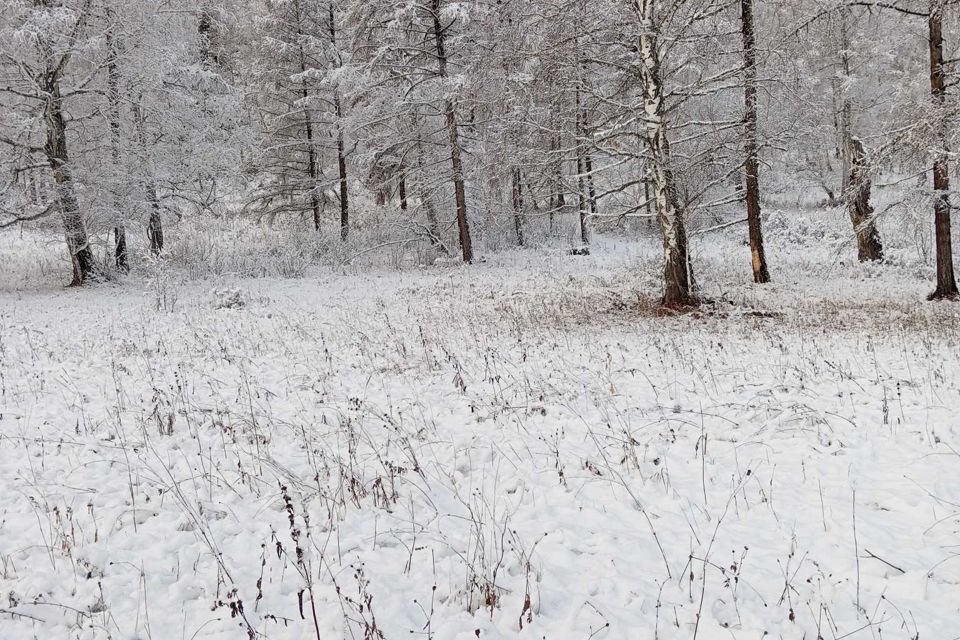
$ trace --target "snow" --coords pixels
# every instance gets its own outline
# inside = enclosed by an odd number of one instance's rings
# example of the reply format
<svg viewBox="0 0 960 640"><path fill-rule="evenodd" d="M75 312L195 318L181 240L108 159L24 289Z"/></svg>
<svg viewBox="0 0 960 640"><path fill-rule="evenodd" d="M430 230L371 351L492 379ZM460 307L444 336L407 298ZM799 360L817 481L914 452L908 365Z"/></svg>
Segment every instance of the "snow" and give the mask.
<svg viewBox="0 0 960 640"><path fill-rule="evenodd" d="M695 269L711 304L698 314L672 315L656 311L659 244L599 238L588 257L541 250L493 254L482 264L402 270L313 269L307 277L164 282L178 290L158 311L156 289L133 280L81 290L38 287L0 292L0 588L0 636L7 638L243 638L249 631L270 639L407 637L455 639L532 637L565 640L636 638L951 638L960 615L960 359L957 305L921 302L930 281L915 261L876 268L838 260L772 235L768 248L774 284L749 285L749 251L730 236L694 239Z"/></svg>

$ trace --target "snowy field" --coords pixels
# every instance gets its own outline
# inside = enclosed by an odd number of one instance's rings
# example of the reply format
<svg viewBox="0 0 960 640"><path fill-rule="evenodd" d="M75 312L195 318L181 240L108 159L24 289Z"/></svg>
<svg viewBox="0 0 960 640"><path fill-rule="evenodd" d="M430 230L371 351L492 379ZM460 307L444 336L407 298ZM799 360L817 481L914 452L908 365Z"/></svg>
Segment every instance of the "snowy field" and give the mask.
<svg viewBox="0 0 960 640"><path fill-rule="evenodd" d="M908 258L869 268L774 237L768 249L775 284L760 288L748 284L747 248L730 240L696 240L696 268L710 304L692 315L664 314L652 302L659 293L656 244L601 239L587 258L545 250L494 254L483 264L405 269L315 268L301 278L141 278L79 290L62 289L55 273L47 284L23 286L9 275L0 299L0 633L3 640L266 638L272 639L529 638L556 640L645 639L946 639L960 637L960 305L922 302L932 286L929 269Z"/></svg>

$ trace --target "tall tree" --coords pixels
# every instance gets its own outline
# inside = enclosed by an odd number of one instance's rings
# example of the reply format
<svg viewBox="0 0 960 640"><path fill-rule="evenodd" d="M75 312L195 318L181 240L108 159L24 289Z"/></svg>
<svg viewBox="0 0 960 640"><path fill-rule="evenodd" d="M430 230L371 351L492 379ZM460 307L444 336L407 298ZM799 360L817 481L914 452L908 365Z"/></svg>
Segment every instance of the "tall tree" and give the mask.
<svg viewBox="0 0 960 640"><path fill-rule="evenodd" d="M665 93L661 69L662 44L659 36L663 25L661 12L663 3L659 0L632 0L640 26L639 42L637 46L639 74L643 99L644 133L648 150L654 205L663 240L664 260L663 272L664 284L662 303L669 307L683 307L697 304L693 289L693 276L688 251L687 236L684 218L685 208L678 195L669 140Z"/></svg>
<svg viewBox="0 0 960 640"><path fill-rule="evenodd" d="M443 97L443 112L449 143L450 158L460 244L463 262L470 263L473 259L472 240L469 225L465 182L457 110L456 96L448 94ZM446 32L453 24L443 25L441 13L441 0L430 0L429 10L432 23L432 30L436 48L436 59L439 77L443 82L449 79L448 66L447 39Z"/></svg>
<svg viewBox="0 0 960 640"><path fill-rule="evenodd" d="M943 34L943 19L948 0L930 0L928 21L931 97L933 102L937 145L932 169L933 177L937 284L935 291L930 295L930 299L954 299L960 296L955 278L952 252L949 159L949 121L946 111L946 101L947 89Z"/></svg>
<svg viewBox="0 0 960 640"><path fill-rule="evenodd" d="M882 244L873 216L873 208L870 204L871 192L870 168L863 142L853 134L853 105L850 97L851 65L850 7L842 4L839 8L839 40L840 76L837 80L839 100L837 118L840 144L843 198L857 238L858 258L860 262L881 260L883 255Z"/></svg>
<svg viewBox="0 0 960 640"><path fill-rule="evenodd" d="M349 231L349 199L348 180L345 145L343 100L337 80L332 90L334 109L336 136L338 175L339 179L340 220L341 239L346 241ZM328 27L331 63L331 71L335 72L342 68L343 62L338 45L336 20L333 1L329 0L328 5Z"/></svg>
<svg viewBox="0 0 960 640"><path fill-rule="evenodd" d="M745 157L745 191L749 237L754 283L768 283L770 278L767 266L762 232L759 175L760 164L759 160L756 41L753 0L741 0L741 29L743 44L744 68L745 130L744 135Z"/></svg>
<svg viewBox="0 0 960 640"><path fill-rule="evenodd" d="M106 15L108 24L106 36L107 50L107 94L109 109L109 120L112 168L116 175L123 171L122 158L121 76L120 67L121 47L116 32L120 29L111 5L107 5ZM113 197L114 235L114 258L117 269L123 273L130 270L125 224L122 218L120 194L114 189Z"/></svg>
<svg viewBox="0 0 960 640"><path fill-rule="evenodd" d="M5 9L16 23L15 28L29 35L28 44L14 47L6 52L16 73L13 85L0 88L0 95L13 96L30 120L42 122L42 146L30 140L16 139L6 136L0 138L6 144L32 152L41 152L50 170L68 249L73 266L72 285L80 285L100 277L101 271L94 257L76 188L68 138L68 119L65 102L84 92L84 87L78 85L64 90L64 80L76 52L85 36L94 0L80 0L67 4L50 0L19 0L8 4Z"/></svg>

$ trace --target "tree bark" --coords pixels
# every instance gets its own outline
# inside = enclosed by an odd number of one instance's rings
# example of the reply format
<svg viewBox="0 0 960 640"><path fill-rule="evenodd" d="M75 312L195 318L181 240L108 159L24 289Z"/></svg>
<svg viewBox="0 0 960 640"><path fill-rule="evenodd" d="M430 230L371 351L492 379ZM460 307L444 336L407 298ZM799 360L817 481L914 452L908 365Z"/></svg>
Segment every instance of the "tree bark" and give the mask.
<svg viewBox="0 0 960 640"><path fill-rule="evenodd" d="M944 0L931 0L928 20L931 94L936 116L939 120L938 136L940 149L937 150L933 165L933 177L935 224L937 280L936 290L928 297L932 299L956 299L959 295L954 273L951 234L951 205L949 201L949 191L950 187L948 153L948 123L945 113L946 89L943 50L942 22L945 4Z"/></svg>
<svg viewBox="0 0 960 640"><path fill-rule="evenodd" d="M147 201L150 206L150 211L147 231L151 253L158 256L162 252L164 245L164 236L162 222L160 205L155 184L151 178L147 183L145 188Z"/></svg>
<svg viewBox="0 0 960 640"><path fill-rule="evenodd" d="M121 128L120 93L119 46L113 32L113 12L108 7L107 14L110 24L106 39L109 53L107 82L110 119L109 123L111 135L111 154L113 165L114 176L119 176L121 172ZM115 263L118 270L122 273L130 272L126 235L121 212L121 199L115 191L112 197L115 221L114 231L115 247Z"/></svg>
<svg viewBox="0 0 960 640"><path fill-rule="evenodd" d="M401 168L398 186L398 193L401 211L407 212L408 206L406 186L406 175Z"/></svg>
<svg viewBox="0 0 960 640"><path fill-rule="evenodd" d="M598 211L598 206L595 185L593 175L593 166L592 155L588 152L585 156L585 163L586 169L590 211L591 215L597 216Z"/></svg>
<svg viewBox="0 0 960 640"><path fill-rule="evenodd" d="M415 120L415 125L417 132L417 158L418 172L420 177L418 181L419 197L424 209L427 222L427 229L432 245L445 254L450 255L440 236L439 224L435 207L425 176L425 167L422 136L419 120Z"/></svg>
<svg viewBox="0 0 960 640"><path fill-rule="evenodd" d="M338 169L339 173L340 205L340 222L341 240L346 241L349 233L349 202L347 168L345 155L344 136L342 126L338 123L341 116L339 94L336 98L336 105L338 121L337 132Z"/></svg>
<svg viewBox="0 0 960 640"><path fill-rule="evenodd" d="M589 243L589 225L588 221L589 211L589 199L587 193L585 172L586 173L585 129L585 114L583 109L580 89L578 88L576 94L576 121L575 125L578 199L578 210L580 239L585 254Z"/></svg>
<svg viewBox="0 0 960 640"><path fill-rule="evenodd" d="M43 47L46 64L45 72L42 77L42 86L46 96L44 104L44 119L46 134L45 154L52 171L67 244L73 265L73 278L71 285L78 286L101 276L88 241L88 235L75 191L72 173L69 164L66 134L66 126L63 114L63 100L59 84L60 73L54 63L52 50L44 42Z"/></svg>
<svg viewBox="0 0 960 640"><path fill-rule="evenodd" d="M306 139L308 167L308 173L310 181L309 197L315 230L319 231L321 227L321 203L318 193L320 173L318 156L314 140L315 136L313 128L312 113L308 106L310 94L306 79L306 57L302 42L303 37L302 16L300 10L300 0L295 0L293 5L296 24L296 29L299 63L302 80L300 94L303 100L304 134Z"/></svg>
<svg viewBox="0 0 960 640"><path fill-rule="evenodd" d="M524 197L522 183L522 172L519 167L515 167L512 171L512 199L514 218L514 223L517 245L522 247L525 243L523 221Z"/></svg>
<svg viewBox="0 0 960 640"><path fill-rule="evenodd" d="M453 177L454 190L459 236L462 258L465 263L471 263L473 259L472 242L469 228L468 215L461 146L459 141L458 126L456 114L456 102L453 98L449 97L444 99L443 109L450 148L450 155ZM448 78L447 65L448 61L445 46L445 35L440 19L440 0L432 0L431 7L433 27L439 71L439 76L443 79Z"/></svg>
<svg viewBox="0 0 960 640"><path fill-rule="evenodd" d="M664 91L660 71L660 51L656 18L656 0L633 0L641 25L638 50L640 57L639 73L643 95L645 134L650 162L650 169L655 210L661 228L664 254L664 289L662 300L664 306L675 308L697 305L697 301L693 293L693 278L689 258L684 219L684 208L677 195L668 136L668 126L665 118Z"/></svg>
<svg viewBox="0 0 960 640"><path fill-rule="evenodd" d="M149 207L149 212L147 232L150 250L153 255L159 255L162 251L164 244L164 239L160 203L157 191L156 183L151 172L150 163L147 161L146 175L144 186L144 194ZM137 102L132 105L138 139L142 153L149 154L149 149L146 136L146 127L145 118L140 104Z"/></svg>
<svg viewBox="0 0 960 640"><path fill-rule="evenodd" d="M345 152L342 103L339 89L334 89L334 101L337 135L337 149L340 201L340 224L341 240L346 242L349 232L349 208L348 179ZM329 1L328 8L329 31L331 46L335 53L337 49L337 40L335 19L333 3Z"/></svg>
<svg viewBox="0 0 960 640"><path fill-rule="evenodd" d="M557 213L563 214L566 204L563 183L563 160L562 155L560 134L558 131L555 136L551 139L551 150L553 169L552 182L552 190L549 205L549 229L552 234L554 229L555 217Z"/></svg>
<svg viewBox="0 0 960 640"><path fill-rule="evenodd" d="M850 159L850 174L847 180L847 209L857 237L858 247L858 258L860 262L883 260L883 252L879 234L872 219L874 210L870 203L871 187L868 162L864 148L859 139L852 137L847 142L851 148L845 152Z"/></svg>
<svg viewBox="0 0 960 640"><path fill-rule="evenodd" d="M849 18L850 9L846 6L840 6L839 11L840 58L841 78L834 78L835 110L838 109L834 116L838 132L838 154L841 161L841 193L846 193L849 186L849 179L852 173L852 164L850 140L853 136L852 127L852 117L853 109L847 86L851 74L850 55Z"/></svg>
<svg viewBox="0 0 960 640"><path fill-rule="evenodd" d="M644 201L645 212L648 222L648 226L652 227L653 225L655 214L653 206L653 200L651 196L651 182L649 174L649 170L646 165L644 168L645 175L643 180L645 203Z"/></svg>
<svg viewBox="0 0 960 640"><path fill-rule="evenodd" d="M580 236L582 253L587 253L587 249L589 244L589 236L587 218L589 214L588 209L587 195L585 187L584 172L584 162L582 157L578 154L577 161L577 168L578 176L577 180L578 188L578 210L579 232Z"/></svg>
<svg viewBox="0 0 960 640"><path fill-rule="evenodd" d="M759 156L755 27L753 11L753 0L741 0L741 17L744 63L745 129L745 191L748 225L748 231L752 260L753 279L757 283L766 283L770 281L762 235L759 178Z"/></svg>

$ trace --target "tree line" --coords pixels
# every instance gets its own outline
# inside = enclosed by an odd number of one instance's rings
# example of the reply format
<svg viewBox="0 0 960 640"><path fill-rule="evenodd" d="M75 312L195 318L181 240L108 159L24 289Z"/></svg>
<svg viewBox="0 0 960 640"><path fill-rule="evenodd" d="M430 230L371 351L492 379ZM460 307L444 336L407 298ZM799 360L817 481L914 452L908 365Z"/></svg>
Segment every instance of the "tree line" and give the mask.
<svg viewBox="0 0 960 640"><path fill-rule="evenodd" d="M368 207L391 207L392 223L444 253L472 262L475 235L500 233L521 247L545 229L574 220L575 252L587 252L592 231L637 218L653 221L663 240L663 304L680 308L698 303L687 235L692 220L724 221L730 212L742 212L754 282L767 283L773 274L764 247L762 205L766 172L821 188L830 206L846 208L861 261L883 260L878 218L927 210L934 227L936 287L930 298L957 298L951 242L951 159L955 157L960 109L960 0L147 0L6 0L0 27L0 227L59 216L77 285L102 278L108 268L92 253L91 228L111 234L113 268L130 269L127 228L144 229L150 252L164 251L164 220L227 210L259 221L309 224L319 231L334 227L346 243ZM872 184L882 174L918 184L893 206L873 207Z"/></svg>

